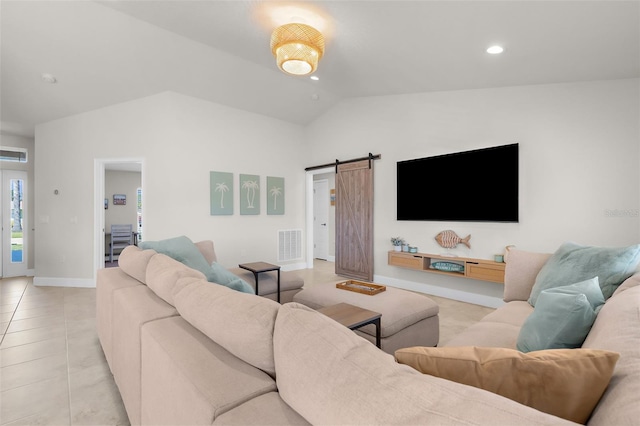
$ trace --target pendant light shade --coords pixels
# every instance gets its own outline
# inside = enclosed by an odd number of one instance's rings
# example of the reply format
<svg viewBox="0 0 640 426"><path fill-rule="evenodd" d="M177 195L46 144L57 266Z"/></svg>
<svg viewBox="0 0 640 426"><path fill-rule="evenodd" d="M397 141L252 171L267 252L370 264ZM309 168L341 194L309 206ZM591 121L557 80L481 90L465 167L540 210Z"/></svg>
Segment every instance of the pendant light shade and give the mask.
<svg viewBox="0 0 640 426"><path fill-rule="evenodd" d="M272 34L271 39L271 49L273 54L276 58L277 65L283 72L294 75L307 75L312 73L317 70L318 63L324 53L325 44L323 35L313 27L304 24L296 23L290 23L276 28Z"/></svg>

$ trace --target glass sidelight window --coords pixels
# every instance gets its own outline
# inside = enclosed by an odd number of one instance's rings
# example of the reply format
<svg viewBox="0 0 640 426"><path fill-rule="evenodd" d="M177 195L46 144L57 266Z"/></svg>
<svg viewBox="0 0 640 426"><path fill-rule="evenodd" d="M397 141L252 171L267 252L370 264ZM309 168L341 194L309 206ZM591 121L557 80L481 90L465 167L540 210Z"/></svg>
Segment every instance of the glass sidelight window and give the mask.
<svg viewBox="0 0 640 426"><path fill-rule="evenodd" d="M23 224L24 214L24 181L21 179L10 179L9 183L10 191L10 221L11 243L11 254L10 259L11 263L22 263L24 256L23 250L24 244L23 236L24 234Z"/></svg>

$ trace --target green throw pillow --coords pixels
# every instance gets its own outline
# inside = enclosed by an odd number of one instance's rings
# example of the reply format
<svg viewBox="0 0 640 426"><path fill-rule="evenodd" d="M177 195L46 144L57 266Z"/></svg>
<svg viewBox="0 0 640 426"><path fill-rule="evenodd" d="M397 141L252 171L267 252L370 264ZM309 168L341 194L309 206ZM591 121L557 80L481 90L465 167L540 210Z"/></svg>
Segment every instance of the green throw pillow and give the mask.
<svg viewBox="0 0 640 426"><path fill-rule="evenodd" d="M245 281L220 265L216 262L213 262L210 267L210 272L207 276L209 281L226 286L238 291L250 294L255 294L255 290Z"/></svg>
<svg viewBox="0 0 640 426"><path fill-rule="evenodd" d="M152 249L159 253L164 254L190 267L203 273L208 278L207 274L210 270L210 266L195 244L187 236L181 236L157 241L143 241L138 246L143 249Z"/></svg>
<svg viewBox="0 0 640 426"><path fill-rule="evenodd" d="M640 260L640 244L627 247L615 248L582 246L574 243L564 243L549 259L541 269L537 276L528 301L534 308L538 297L543 290L564 285L568 282L578 282L598 276L599 284L605 299L609 298L620 284L627 278L633 274Z"/></svg>
<svg viewBox="0 0 640 426"><path fill-rule="evenodd" d="M581 347L593 324L599 310L605 302L597 277L576 284L548 289L541 292L533 313L526 319L520 331L517 341L517 349L523 352L527 352L550 349L569 349Z"/></svg>
<svg viewBox="0 0 640 426"><path fill-rule="evenodd" d="M182 263L191 268L201 272L206 276L207 281L219 284L224 285L235 290L251 294L255 293L252 287L240 278L227 271L215 262L213 263L217 266L209 265L205 258L194 243L186 236L157 241L145 241L140 243L139 247L143 249L152 249L159 253L162 253Z"/></svg>

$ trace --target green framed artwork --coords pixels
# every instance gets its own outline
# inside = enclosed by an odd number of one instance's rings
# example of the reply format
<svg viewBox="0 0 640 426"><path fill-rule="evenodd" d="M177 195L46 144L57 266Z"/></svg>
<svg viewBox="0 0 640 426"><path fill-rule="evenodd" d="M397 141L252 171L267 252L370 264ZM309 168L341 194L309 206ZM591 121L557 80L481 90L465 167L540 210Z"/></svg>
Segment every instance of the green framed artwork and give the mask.
<svg viewBox="0 0 640 426"><path fill-rule="evenodd" d="M272 177L268 176L266 185L267 193L267 215L284 215L285 197L285 193L284 178L280 177Z"/></svg>
<svg viewBox="0 0 640 426"><path fill-rule="evenodd" d="M233 173L212 171L210 173L210 215L233 215Z"/></svg>
<svg viewBox="0 0 640 426"><path fill-rule="evenodd" d="M240 186L240 215L260 215L260 179L258 175L254 175L240 174L239 180Z"/></svg>

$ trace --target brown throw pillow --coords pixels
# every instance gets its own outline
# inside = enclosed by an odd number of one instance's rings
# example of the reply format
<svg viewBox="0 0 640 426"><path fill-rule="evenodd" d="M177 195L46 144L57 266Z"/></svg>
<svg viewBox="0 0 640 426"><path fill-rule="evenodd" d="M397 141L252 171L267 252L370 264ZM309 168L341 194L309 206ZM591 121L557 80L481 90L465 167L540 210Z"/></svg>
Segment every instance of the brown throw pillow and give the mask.
<svg viewBox="0 0 640 426"><path fill-rule="evenodd" d="M516 350L504 348L470 347L415 347L400 349L395 352L397 362L408 365L423 373L483 389L503 396L541 411L576 422L584 424L597 404L608 385L620 354L611 351L584 349L563 349L547 350L522 353Z"/></svg>

